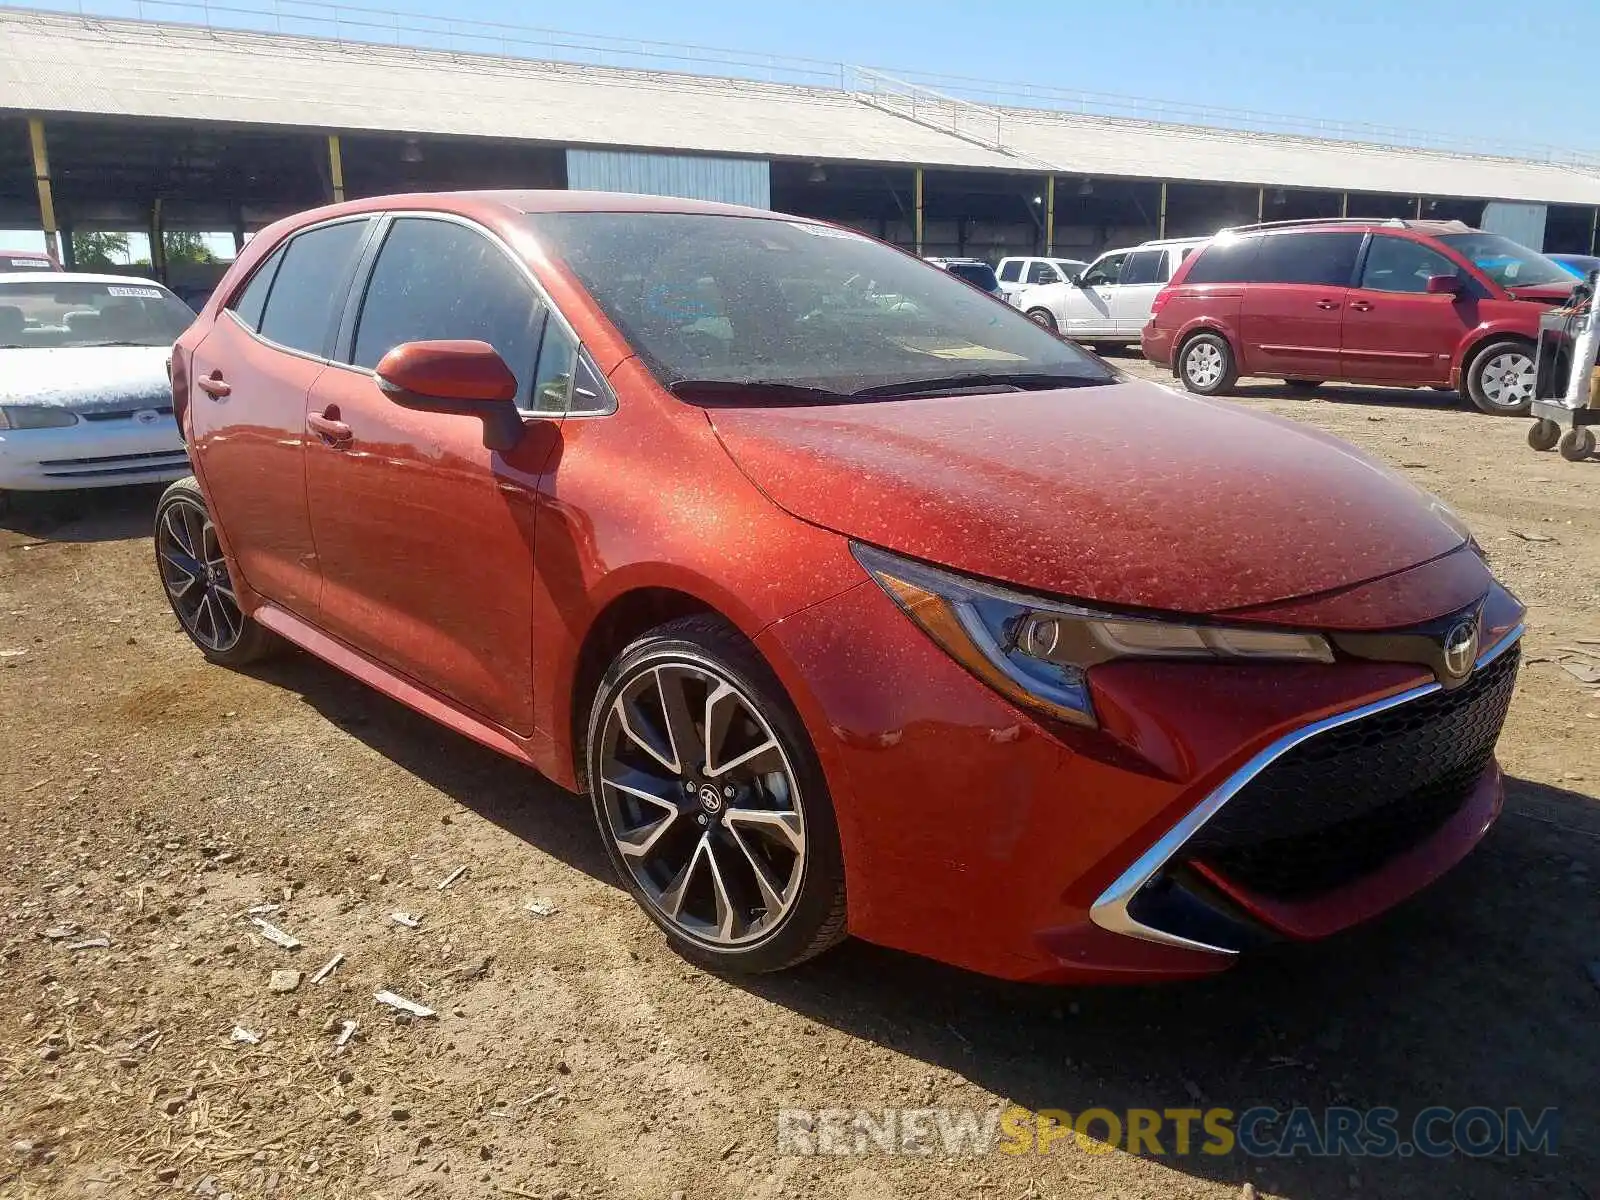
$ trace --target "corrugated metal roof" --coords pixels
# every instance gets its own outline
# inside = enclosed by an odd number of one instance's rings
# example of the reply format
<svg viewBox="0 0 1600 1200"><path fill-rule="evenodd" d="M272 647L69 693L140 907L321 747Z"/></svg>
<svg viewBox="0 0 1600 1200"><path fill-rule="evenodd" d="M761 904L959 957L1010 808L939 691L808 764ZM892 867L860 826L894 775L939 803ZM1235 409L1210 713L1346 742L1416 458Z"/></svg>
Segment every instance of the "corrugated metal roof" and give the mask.
<svg viewBox="0 0 1600 1200"><path fill-rule="evenodd" d="M1600 204L1600 176L1554 164L996 107L997 149L946 132L908 118L835 89L348 43L324 39L13 11L0 13L0 109L47 114L113 115L341 130L378 130L530 140L569 146L617 147L770 157L1287 186L1593 205Z"/></svg>

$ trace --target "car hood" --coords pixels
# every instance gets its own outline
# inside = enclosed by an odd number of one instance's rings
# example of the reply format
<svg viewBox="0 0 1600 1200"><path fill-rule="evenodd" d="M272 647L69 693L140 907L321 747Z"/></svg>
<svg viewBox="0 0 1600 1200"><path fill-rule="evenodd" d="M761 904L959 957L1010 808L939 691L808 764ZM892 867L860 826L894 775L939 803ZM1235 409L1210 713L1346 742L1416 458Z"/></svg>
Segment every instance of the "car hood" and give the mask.
<svg viewBox="0 0 1600 1200"><path fill-rule="evenodd" d="M1342 442L1295 422L1141 381L1100 387L811 407L717 408L707 413L724 446L748 477L780 506L801 519L903 554L1032 591L1110 604L1209 614L1312 595L1397 572L1459 548L1465 538L1425 493Z"/></svg>
<svg viewBox="0 0 1600 1200"><path fill-rule="evenodd" d="M1573 287L1578 281L1575 277L1570 283L1565 283L1507 287L1508 293L1517 299L1552 305L1567 302Z"/></svg>
<svg viewBox="0 0 1600 1200"><path fill-rule="evenodd" d="M165 370L170 346L0 349L0 405L69 407L80 412L171 406L173 393Z"/></svg>

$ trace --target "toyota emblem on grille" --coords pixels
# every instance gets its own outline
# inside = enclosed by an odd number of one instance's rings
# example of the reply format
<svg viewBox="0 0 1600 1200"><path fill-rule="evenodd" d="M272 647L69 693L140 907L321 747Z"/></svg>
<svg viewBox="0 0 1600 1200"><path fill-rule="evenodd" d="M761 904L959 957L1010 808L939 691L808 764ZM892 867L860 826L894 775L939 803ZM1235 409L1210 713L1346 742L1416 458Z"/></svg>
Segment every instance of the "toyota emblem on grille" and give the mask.
<svg viewBox="0 0 1600 1200"><path fill-rule="evenodd" d="M144 425L152 425L158 422L162 416L157 410L149 409L136 411L133 415L133 419L137 424Z"/></svg>
<svg viewBox="0 0 1600 1200"><path fill-rule="evenodd" d="M1453 679L1461 679L1470 672L1477 656L1479 634L1476 619L1468 619L1459 622L1450 628L1443 642L1443 661L1446 672Z"/></svg>

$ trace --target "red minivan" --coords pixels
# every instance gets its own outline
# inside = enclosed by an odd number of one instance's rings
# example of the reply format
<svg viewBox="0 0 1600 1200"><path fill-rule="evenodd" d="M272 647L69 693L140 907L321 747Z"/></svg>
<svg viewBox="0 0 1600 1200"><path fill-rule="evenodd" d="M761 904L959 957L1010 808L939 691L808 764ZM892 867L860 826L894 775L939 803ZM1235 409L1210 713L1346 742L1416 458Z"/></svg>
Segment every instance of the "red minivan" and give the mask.
<svg viewBox="0 0 1600 1200"><path fill-rule="evenodd" d="M1331 379L1366 384L1462 389L1484 412L1519 416L1528 413L1534 384L1534 353L1541 312L1567 299L1576 280L1555 262L1498 234L1473 229L1459 222L1333 219L1265 224L1224 231L1187 260L1155 301L1141 340L1146 358L1170 367L1189 390L1206 396L1224 393L1240 375L1282 377L1292 386L1311 388Z"/></svg>
<svg viewBox="0 0 1600 1200"><path fill-rule="evenodd" d="M682 954L720 970L772 971L819 953L847 934L1007 978L1082 982L1205 975L1268 940L1320 938L1390 908L1466 856L1499 814L1503 789L1492 752L1515 687L1523 613L1451 511L1408 481L1310 427L1130 378L941 269L851 230L766 211L660 197L537 191L373 197L291 217L253 238L172 353L173 400L196 476L171 485L156 510L156 568L182 626L210 660L231 667L287 641L587 797L618 878Z"/></svg>

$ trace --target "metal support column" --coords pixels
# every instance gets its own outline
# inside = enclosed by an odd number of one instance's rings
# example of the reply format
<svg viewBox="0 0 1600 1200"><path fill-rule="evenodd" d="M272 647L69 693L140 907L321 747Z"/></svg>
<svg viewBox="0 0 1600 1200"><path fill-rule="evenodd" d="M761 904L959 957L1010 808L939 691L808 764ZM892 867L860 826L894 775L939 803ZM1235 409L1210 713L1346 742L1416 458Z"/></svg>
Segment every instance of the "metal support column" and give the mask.
<svg viewBox="0 0 1600 1200"><path fill-rule="evenodd" d="M1053 174L1047 178L1046 191L1046 197L1045 252L1047 257L1054 257L1056 180Z"/></svg>
<svg viewBox="0 0 1600 1200"><path fill-rule="evenodd" d="M345 191L340 140L338 134L330 134L327 138L330 177L333 199L336 203L345 201Z"/></svg>
<svg viewBox="0 0 1600 1200"><path fill-rule="evenodd" d="M1419 196L1416 199L1415 213L1416 219L1421 220L1423 213L1423 197Z"/></svg>
<svg viewBox="0 0 1600 1200"><path fill-rule="evenodd" d="M1160 185L1158 217L1158 238L1166 238L1168 198L1168 183L1164 179Z"/></svg>
<svg viewBox="0 0 1600 1200"><path fill-rule="evenodd" d="M1349 214L1348 193L1341 193L1341 205L1340 214L1341 218L1347 218Z"/></svg>
<svg viewBox="0 0 1600 1200"><path fill-rule="evenodd" d="M1258 189L1258 209L1257 216L1258 222L1264 220L1265 195L1264 186Z"/></svg>
<svg viewBox="0 0 1600 1200"><path fill-rule="evenodd" d="M40 118L30 118L28 124L33 167L36 183L41 222L47 249L58 261L62 261L63 255L53 198L44 125Z"/></svg>
<svg viewBox="0 0 1600 1200"><path fill-rule="evenodd" d="M924 251L924 170L918 166L914 172L914 242L915 252L920 258Z"/></svg>
<svg viewBox="0 0 1600 1200"><path fill-rule="evenodd" d="M167 278L162 209L163 203L161 198L157 196L152 205L149 227L150 259L152 272L157 279L165 284Z"/></svg>
<svg viewBox="0 0 1600 1200"><path fill-rule="evenodd" d="M1589 245L1589 255L1596 254L1597 235L1600 231L1600 207L1596 207L1591 214L1591 225Z"/></svg>

